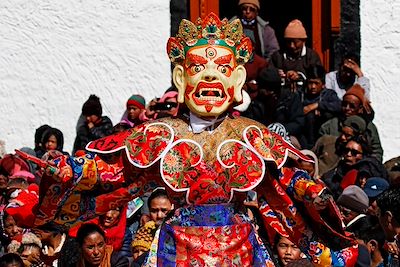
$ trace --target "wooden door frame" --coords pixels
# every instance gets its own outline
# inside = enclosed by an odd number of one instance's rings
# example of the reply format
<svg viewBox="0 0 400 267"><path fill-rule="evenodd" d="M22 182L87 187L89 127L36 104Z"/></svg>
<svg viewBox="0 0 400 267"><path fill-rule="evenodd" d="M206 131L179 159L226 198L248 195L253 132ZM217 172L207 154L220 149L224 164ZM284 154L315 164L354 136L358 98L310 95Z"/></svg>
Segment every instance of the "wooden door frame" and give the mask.
<svg viewBox="0 0 400 267"><path fill-rule="evenodd" d="M319 55L321 59L326 70L330 70L331 60L331 40L333 35L339 35L340 31L340 0L312 0L312 47ZM330 15L326 16L326 13L330 13ZM321 1L326 1L324 3Z"/></svg>

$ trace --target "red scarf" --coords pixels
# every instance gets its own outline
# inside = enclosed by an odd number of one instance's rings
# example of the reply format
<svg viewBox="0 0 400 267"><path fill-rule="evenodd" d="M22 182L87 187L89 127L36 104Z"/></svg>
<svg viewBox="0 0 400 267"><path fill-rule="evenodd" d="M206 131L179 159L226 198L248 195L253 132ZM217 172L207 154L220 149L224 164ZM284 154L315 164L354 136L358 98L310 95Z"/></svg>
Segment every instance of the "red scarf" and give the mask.
<svg viewBox="0 0 400 267"><path fill-rule="evenodd" d="M119 220L117 224L109 228L105 228L101 225L99 216L96 218L86 222L84 223L93 223L99 225L101 228L105 233L106 240L106 244L112 246L114 251L119 251L122 247L125 233L126 229L126 219L127 221L126 215L127 209L126 207L121 210L121 211ZM69 236L74 237L76 237L78 229L79 229L81 225L79 225L72 227L69 231Z"/></svg>

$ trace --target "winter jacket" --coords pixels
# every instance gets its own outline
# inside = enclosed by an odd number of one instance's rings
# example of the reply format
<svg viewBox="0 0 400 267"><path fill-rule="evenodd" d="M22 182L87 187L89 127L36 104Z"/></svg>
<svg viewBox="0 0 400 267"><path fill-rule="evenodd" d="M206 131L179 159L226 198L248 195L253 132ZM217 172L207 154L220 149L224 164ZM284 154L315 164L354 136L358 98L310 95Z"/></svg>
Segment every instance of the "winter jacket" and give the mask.
<svg viewBox="0 0 400 267"><path fill-rule="evenodd" d="M89 142L106 136L112 134L113 126L113 125L110 119L106 116L102 116L101 121L101 122L90 129L89 128L85 122L83 124L81 118L78 122L77 129L77 135L75 139L73 151L74 155L76 151L80 150L84 150L86 146Z"/></svg>
<svg viewBox="0 0 400 267"><path fill-rule="evenodd" d="M257 28L257 33L259 41L260 56L262 56L267 59L269 59L274 52L279 51L280 47L276 37L274 29L270 26L268 21L263 20L261 17L257 16L256 18ZM237 15L230 20L231 21L238 18ZM257 40L252 40L256 45L257 47ZM246 27L244 24L244 31L246 34Z"/></svg>
<svg viewBox="0 0 400 267"><path fill-rule="evenodd" d="M285 72L289 70L293 70L301 73L305 75L307 69L311 66L322 65L319 55L312 49L304 46L302 55L294 59L287 56L286 52L282 51L278 51L272 54L270 63L276 68L281 69Z"/></svg>
<svg viewBox="0 0 400 267"><path fill-rule="evenodd" d="M338 115L341 110L341 102L336 93L333 90L323 89L319 95L311 98L309 95L303 94L303 108L311 104L318 103L318 109L319 113L317 116L315 110L305 114L305 127L303 132L303 136L299 140L303 148L309 149L313 147L318 137L319 137L318 132L322 124L334 117Z"/></svg>

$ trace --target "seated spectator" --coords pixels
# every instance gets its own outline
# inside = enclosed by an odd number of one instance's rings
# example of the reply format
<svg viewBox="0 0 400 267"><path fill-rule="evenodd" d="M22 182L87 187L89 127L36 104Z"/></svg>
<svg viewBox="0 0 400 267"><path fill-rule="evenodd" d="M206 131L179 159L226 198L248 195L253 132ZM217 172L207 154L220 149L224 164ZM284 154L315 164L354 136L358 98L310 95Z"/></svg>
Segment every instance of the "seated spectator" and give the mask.
<svg viewBox="0 0 400 267"><path fill-rule="evenodd" d="M56 150L60 152L63 152L63 148L64 140L63 134L59 129L55 128L49 128L43 133L42 142L42 151L47 152L51 150Z"/></svg>
<svg viewBox="0 0 400 267"><path fill-rule="evenodd" d="M9 177L9 179L7 187L7 195L9 200L16 197L20 191L27 189L29 186L29 184L34 183L35 179L35 176L31 173L27 171L18 171L13 175Z"/></svg>
<svg viewBox="0 0 400 267"><path fill-rule="evenodd" d="M105 232L107 244L112 245L114 249L114 251L118 251L121 256L131 257L131 253L130 244L132 240L132 234L127 227L126 208L117 208L110 210L99 218L100 226L103 230Z"/></svg>
<svg viewBox="0 0 400 267"><path fill-rule="evenodd" d="M19 255L14 253L8 253L0 257L0 267L24 267L24 263Z"/></svg>
<svg viewBox="0 0 400 267"><path fill-rule="evenodd" d="M273 66L279 70L279 75L286 85L294 91L298 86L302 86L303 81L306 79L306 69L312 66L318 65L322 65L319 55L313 50L305 45L307 38L307 33L301 21L296 19L289 23L284 32L284 37L286 45L283 50L275 52L271 57L271 62Z"/></svg>
<svg viewBox="0 0 400 267"><path fill-rule="evenodd" d="M138 229L133 240L131 244L133 262L138 266L142 266L144 260L147 256L149 251L157 229L157 227L154 221L150 221L145 224L145 225Z"/></svg>
<svg viewBox="0 0 400 267"><path fill-rule="evenodd" d="M279 45L275 33L274 29L270 26L268 21L263 20L260 16L258 16L260 8L260 4L259 0L240 0L238 4L239 10L239 14L238 14L242 24L244 34L250 38L253 44L254 48L254 53L259 56L269 59L274 52L279 50ZM236 16L231 19L232 21L238 17Z"/></svg>
<svg viewBox="0 0 400 267"><path fill-rule="evenodd" d="M8 175L4 170L4 169L0 167L0 205L4 205L8 202L7 193Z"/></svg>
<svg viewBox="0 0 400 267"><path fill-rule="evenodd" d="M363 188L364 188L366 182L372 177L380 177L387 181L388 181L388 177L387 172L382 163L378 161L375 157L373 157L366 155L366 156L354 165L354 167L357 171L357 179L356 184Z"/></svg>
<svg viewBox="0 0 400 267"><path fill-rule="evenodd" d="M97 225L88 223L89 224L83 224L79 229L77 233L77 240L79 247L81 251L81 256L79 261L76 265L76 267L92 266L93 267L105 267L110 266L127 267L129 266L129 262L127 258L121 256L113 251L113 247L109 245L106 245L105 239L105 235L101 228Z"/></svg>
<svg viewBox="0 0 400 267"><path fill-rule="evenodd" d="M372 152L372 156L376 157L380 161L382 161L383 154L383 150L381 144L378 132L376 127L372 122L374 114L373 110L365 96L365 92L363 88L359 85L355 84L346 92L343 98L342 105L341 114L337 117L331 119L324 123L321 127L319 131L319 135L331 135L338 136L344 120L350 116L357 115L361 117L365 120L366 124L366 130L365 135L371 148Z"/></svg>
<svg viewBox="0 0 400 267"><path fill-rule="evenodd" d="M317 157L313 152L309 150L304 149L300 151L305 155L311 158L314 162L314 163L309 162L301 159L299 157L298 162L299 164L299 168L304 170L308 172L309 176L313 178L315 181L319 180L319 175L318 161Z"/></svg>
<svg viewBox="0 0 400 267"><path fill-rule="evenodd" d="M369 206L369 201L368 197L364 191L359 187L355 185L350 185L344 189L342 193L339 197L336 202L338 205L342 215L343 221L344 221L346 230L350 232L353 232L355 228L351 226L357 222L357 221L366 216L366 213Z"/></svg>
<svg viewBox="0 0 400 267"><path fill-rule="evenodd" d="M2 251L5 251L7 247L13 238L18 235L22 234L23 230L22 228L18 226L13 217L3 210L1 210L0 217L1 215L0 222L0 232L1 236L0 242L1 240Z"/></svg>
<svg viewBox="0 0 400 267"><path fill-rule="evenodd" d="M366 98L370 100L370 85L369 78L365 77L359 65L359 58L353 55L348 55L343 58L339 68L339 70L333 71L326 74L326 87L335 91L340 99L343 99L344 94L349 90L349 88L355 84L359 84L365 91Z"/></svg>
<svg viewBox="0 0 400 267"><path fill-rule="evenodd" d="M108 211L104 214L99 217L89 221L86 223L92 223L98 225L103 231L105 236L106 244L112 246L114 252L118 252L122 256L131 257L131 250L130 246L132 239L132 234L128 228L127 230L126 215L126 208L121 207L117 207ZM78 226L70 229L69 232L69 236L75 237L80 228Z"/></svg>
<svg viewBox="0 0 400 267"><path fill-rule="evenodd" d="M78 121L77 128L77 135L74 142L73 155L79 150L84 150L86 145L91 141L104 137L111 134L112 132L113 125L110 119L106 116L102 116L102 107L99 98L95 95L90 95L89 99L83 104L82 111L82 115Z"/></svg>
<svg viewBox="0 0 400 267"><path fill-rule="evenodd" d="M362 255L366 258L368 257L370 260L370 265L367 265L373 267L386 266L388 259L388 255L384 249L385 239L385 235L383 230L379 223L378 217L373 216L366 216L354 224L353 233L357 239L359 243L359 245L367 248L369 255ZM360 253L358 258L360 258Z"/></svg>
<svg viewBox="0 0 400 267"><path fill-rule="evenodd" d="M124 124L129 126L131 128L141 123L142 122L139 117L141 113L145 110L146 104L144 97L140 95L132 95L128 100L126 104L126 109L120 122L120 124Z"/></svg>
<svg viewBox="0 0 400 267"><path fill-rule="evenodd" d="M278 73L276 69L268 67L262 70L259 75L257 83L259 91L256 102L253 99L252 104L248 110L241 115L247 117L248 117L260 122L265 125L277 122L283 125L290 136L294 136L297 138L301 136L304 125L304 117L300 94L297 92L291 92L289 88L281 87Z"/></svg>
<svg viewBox="0 0 400 267"><path fill-rule="evenodd" d="M36 129L34 137L34 141L35 145L34 150L36 154L36 157L41 158L45 152L43 149L42 138L43 140L43 135L45 131L51 128L51 126L44 124Z"/></svg>
<svg viewBox="0 0 400 267"><path fill-rule="evenodd" d="M26 162L15 154L6 154L0 161L0 167L1 173L5 174L8 177L19 171L28 171L31 169L30 168L27 162Z"/></svg>
<svg viewBox="0 0 400 267"><path fill-rule="evenodd" d="M398 259L400 255L399 245L400 231L400 190L399 186L394 188L390 188L382 193L377 197L377 203L379 210L379 221L385 233L387 244L385 245L390 256Z"/></svg>
<svg viewBox="0 0 400 267"><path fill-rule="evenodd" d="M365 155L368 155L368 148L364 138L360 136L348 141L343 151L342 158L339 162L336 168L333 169L324 174L321 179L324 181L327 186L331 191L335 199L340 195L343 189L347 186L356 184L357 180L357 175L358 173L355 167L355 164L362 160Z"/></svg>
<svg viewBox="0 0 400 267"><path fill-rule="evenodd" d="M167 215L174 207L169 198L165 189L163 188L156 188L149 197L148 200L148 204L149 210L150 220L154 221L157 227L159 227L162 223L164 219Z"/></svg>
<svg viewBox="0 0 400 267"><path fill-rule="evenodd" d="M48 265L53 266L58 266L58 260L65 247L67 236L63 230L56 227L50 223L41 226L37 228L32 229L32 231L40 240L42 244L43 250L42 260Z"/></svg>
<svg viewBox="0 0 400 267"><path fill-rule="evenodd" d="M259 122L265 125L275 122L275 114L278 102L278 98L280 93L281 84L280 86L280 79L277 70L274 68L267 67L260 70L255 77L251 77L245 84L243 88L247 91L251 99L251 103L247 110L241 113L242 116L250 118Z"/></svg>
<svg viewBox="0 0 400 267"><path fill-rule="evenodd" d="M41 252L42 244L39 238L32 233L26 233L18 236L15 236L11 242L8 246L8 252L11 253L19 254L23 261L25 266L46 266L41 259Z"/></svg>
<svg viewBox="0 0 400 267"><path fill-rule="evenodd" d="M330 170L336 167L343 153L343 150L348 141L356 136L362 135L365 131L366 127L366 123L361 117L357 116L349 116L343 123L340 133L339 137L331 135L324 135L317 140L312 150L317 155L319 164L319 175L321 176Z"/></svg>
<svg viewBox="0 0 400 267"><path fill-rule="evenodd" d="M140 119L143 121L153 120L165 117L174 117L178 116L180 106L177 100L178 92L174 90L169 90L159 99L153 99L148 106L145 111L141 114Z"/></svg>
<svg viewBox="0 0 400 267"><path fill-rule="evenodd" d="M301 251L296 244L295 244L287 238L279 235L280 234L277 234L275 240L275 249L278 259L278 260L281 265L282 266L286 266L291 262L295 260L298 260L302 258L301 255L302 255Z"/></svg>
<svg viewBox="0 0 400 267"><path fill-rule="evenodd" d="M306 70L306 75L307 77L305 91L302 98L303 110L305 117L305 122L304 133L300 141L301 141L302 147L307 149L312 147L317 139L319 129L323 123L339 114L341 109L341 102L334 91L325 89L325 71L323 67L319 65L311 66Z"/></svg>
<svg viewBox="0 0 400 267"><path fill-rule="evenodd" d="M382 193L388 189L389 189L389 184L385 179L378 177L372 177L368 179L367 179L363 187L362 187L364 191L367 195L369 199L369 203L368 214L372 215L373 216L379 216L378 212L379 210L376 201L377 197Z"/></svg>
<svg viewBox="0 0 400 267"><path fill-rule="evenodd" d="M260 99L259 95L259 87L257 82L260 72L267 67L268 64L266 60L254 53L253 56L244 66L246 70L247 75L246 76L246 82L243 87L243 92L246 92L250 98L250 103L248 107L241 112L245 112L247 115L246 117L252 118L252 110L257 109L257 105L261 105L264 110L264 103L258 99ZM243 97L245 97L245 93L243 93ZM247 110L250 108L249 112ZM242 100L245 102L245 99Z"/></svg>
<svg viewBox="0 0 400 267"><path fill-rule="evenodd" d="M392 186L396 186L400 185L400 157L396 157L389 160L384 163L384 166L388 173L389 181Z"/></svg>

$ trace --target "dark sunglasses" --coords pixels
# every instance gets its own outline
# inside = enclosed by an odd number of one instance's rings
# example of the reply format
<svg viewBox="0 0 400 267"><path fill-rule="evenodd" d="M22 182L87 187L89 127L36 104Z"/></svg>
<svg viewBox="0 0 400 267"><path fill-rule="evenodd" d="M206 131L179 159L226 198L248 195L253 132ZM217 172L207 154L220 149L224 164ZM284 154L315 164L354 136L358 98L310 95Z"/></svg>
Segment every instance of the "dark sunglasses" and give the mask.
<svg viewBox="0 0 400 267"><path fill-rule="evenodd" d="M355 149L345 148L343 152L344 152L344 155L346 155L350 152L352 156L357 156L359 154L363 154L363 153Z"/></svg>
<svg viewBox="0 0 400 267"><path fill-rule="evenodd" d="M357 109L359 106L353 103L348 102L346 101L342 101L342 107L349 107L351 109Z"/></svg>
<svg viewBox="0 0 400 267"><path fill-rule="evenodd" d="M258 10L256 8L249 6L243 6L242 5L241 10L244 11L250 10L250 12L255 12Z"/></svg>

